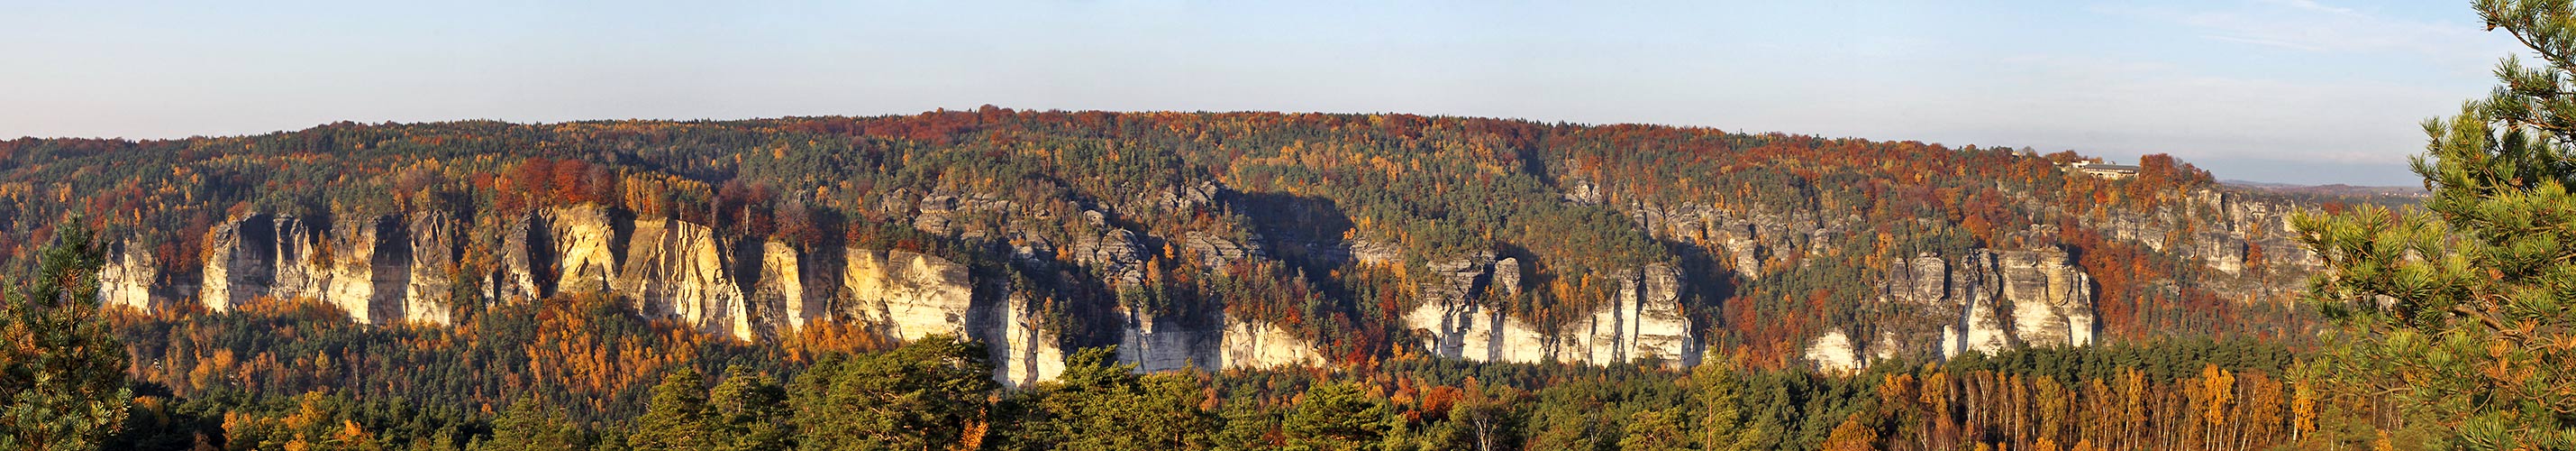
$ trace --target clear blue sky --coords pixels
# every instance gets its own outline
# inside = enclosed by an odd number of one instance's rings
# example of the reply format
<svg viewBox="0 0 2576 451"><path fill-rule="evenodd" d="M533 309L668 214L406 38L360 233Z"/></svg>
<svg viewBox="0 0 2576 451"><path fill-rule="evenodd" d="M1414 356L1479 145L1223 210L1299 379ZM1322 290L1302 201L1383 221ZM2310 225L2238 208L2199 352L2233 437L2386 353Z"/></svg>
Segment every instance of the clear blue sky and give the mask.
<svg viewBox="0 0 2576 451"><path fill-rule="evenodd" d="M2488 90L2493 63L2519 48L2504 34L2483 32L2465 0L1948 1L1482 2L690 2L645 3L393 2L0 2L0 136L171 138L298 129L332 121L672 119L901 114L991 104L1026 109L1402 112L1596 123L1639 122L1868 138L2074 150L2126 160L2143 153L2172 153L2232 178L2301 183L2415 184L2401 164L2424 145L2419 123Z"/></svg>

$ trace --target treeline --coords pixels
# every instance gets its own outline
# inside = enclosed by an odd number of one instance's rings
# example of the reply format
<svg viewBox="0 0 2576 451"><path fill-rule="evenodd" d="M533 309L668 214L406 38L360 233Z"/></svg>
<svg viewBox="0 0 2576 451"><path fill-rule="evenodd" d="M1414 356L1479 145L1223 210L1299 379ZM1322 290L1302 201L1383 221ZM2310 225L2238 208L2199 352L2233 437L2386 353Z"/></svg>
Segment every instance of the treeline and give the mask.
<svg viewBox="0 0 2576 451"><path fill-rule="evenodd" d="M1974 354L1944 363L1889 362L1859 374L1841 376L1747 366L1742 356L1719 355L1694 370L1666 370L1654 365L1483 364L1412 357L1335 368L1136 374L1104 347L1076 352L1058 379L1013 391L996 384L983 345L938 336L897 346L824 324L774 346L749 347L643 319L617 302L558 297L521 305L502 305L454 328L357 327L323 306L286 303L222 313L117 319L134 359L136 398L126 424L108 443L111 449L586 449L1685 449L2253 449L2314 439L2339 424L2327 405L2285 376L2297 366L2288 347L2260 342L2180 339L2152 344Z"/></svg>

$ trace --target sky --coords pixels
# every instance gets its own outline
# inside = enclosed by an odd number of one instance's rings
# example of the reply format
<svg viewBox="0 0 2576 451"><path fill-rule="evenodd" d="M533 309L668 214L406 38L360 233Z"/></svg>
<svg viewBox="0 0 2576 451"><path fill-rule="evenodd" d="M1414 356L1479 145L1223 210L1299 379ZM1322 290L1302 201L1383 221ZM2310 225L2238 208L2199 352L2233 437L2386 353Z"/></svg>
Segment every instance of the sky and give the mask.
<svg viewBox="0 0 2576 451"><path fill-rule="evenodd" d="M1341 2L1060 1L1056 2L145 2L0 0L0 136L163 138L255 134L343 121L694 119L903 114L986 105L1040 110L1385 112L1513 118L1550 122L1668 124L1722 129L2081 152L2127 162L2142 154L2169 153L2231 179L2304 184L2417 185L2404 163L2424 148L2423 120L2457 113L2460 103L2490 90L2494 64L2521 49L2507 34L2485 31L2465 0L1899 1Z"/></svg>

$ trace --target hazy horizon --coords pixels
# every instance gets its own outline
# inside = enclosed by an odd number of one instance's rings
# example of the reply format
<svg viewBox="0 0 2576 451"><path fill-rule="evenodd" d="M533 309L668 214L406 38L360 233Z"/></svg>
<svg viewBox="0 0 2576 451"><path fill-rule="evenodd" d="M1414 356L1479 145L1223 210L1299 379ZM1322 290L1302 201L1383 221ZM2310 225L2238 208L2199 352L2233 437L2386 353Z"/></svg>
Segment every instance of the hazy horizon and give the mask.
<svg viewBox="0 0 2576 451"><path fill-rule="evenodd" d="M905 114L990 104L1024 110L1374 112L1510 118L1545 122L1640 123L1871 139L2075 151L2128 162L2147 153L2170 153L2230 179L2302 184L2415 185L2404 159L2423 148L2419 121L2450 113L2494 84L2489 69L2518 47L2453 2L2206 0L2185 2L2007 2L1961 6L1900 2L1769 3L1744 2L1553 6L1456 3L1247 5L1158 2L699 5L690 3L355 5L324 3L237 5L12 3L20 22L0 33L0 47L25 68L0 74L0 136L151 139L256 134L338 122L670 120Z"/></svg>

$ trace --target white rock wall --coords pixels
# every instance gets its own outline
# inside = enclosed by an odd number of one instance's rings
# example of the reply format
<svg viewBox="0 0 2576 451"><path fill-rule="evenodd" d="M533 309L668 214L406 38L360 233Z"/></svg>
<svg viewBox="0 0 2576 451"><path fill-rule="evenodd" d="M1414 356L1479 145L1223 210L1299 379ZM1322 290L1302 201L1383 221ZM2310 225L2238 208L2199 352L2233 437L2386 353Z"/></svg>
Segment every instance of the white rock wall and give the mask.
<svg viewBox="0 0 2576 451"><path fill-rule="evenodd" d="M744 296L726 271L726 254L715 238L713 230L702 225L673 220L637 221L627 252L627 264L620 273L614 289L637 299L639 311L649 316L669 316L707 332L727 335L740 339L751 339L753 334Z"/></svg>
<svg viewBox="0 0 2576 451"><path fill-rule="evenodd" d="M861 320L885 330L887 335L911 340L932 334L965 332L973 305L973 288L967 267L939 258L905 251L884 251L852 249L847 252L847 264L843 278L854 313Z"/></svg>
<svg viewBox="0 0 2576 451"><path fill-rule="evenodd" d="M131 307L135 309L149 311L153 306L151 292L159 273L157 262L151 254L129 241L121 241L107 249L107 260L98 275L100 283L99 298L102 305Z"/></svg>

